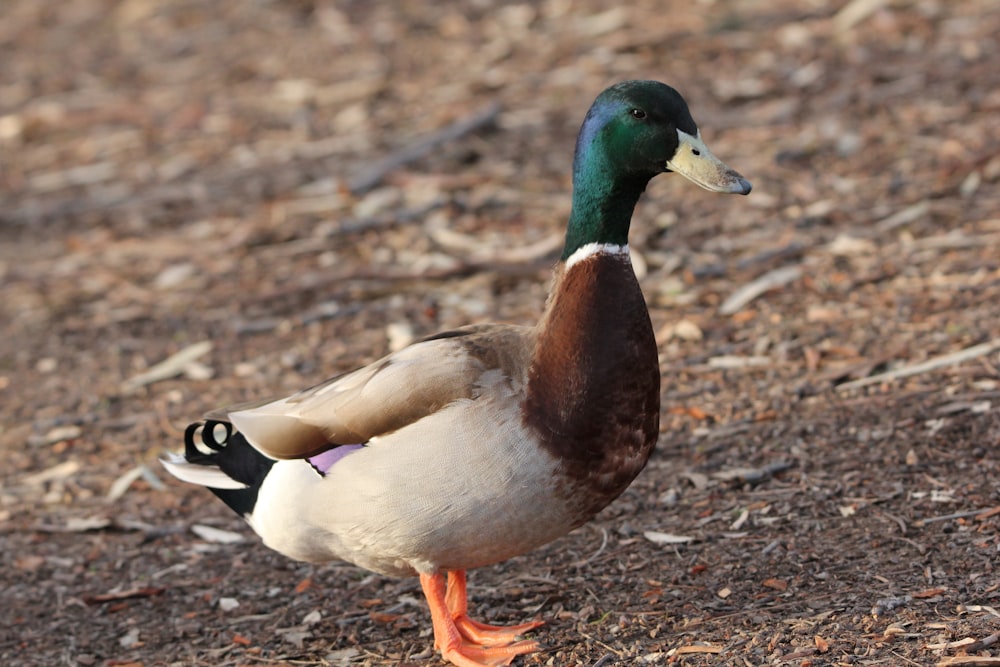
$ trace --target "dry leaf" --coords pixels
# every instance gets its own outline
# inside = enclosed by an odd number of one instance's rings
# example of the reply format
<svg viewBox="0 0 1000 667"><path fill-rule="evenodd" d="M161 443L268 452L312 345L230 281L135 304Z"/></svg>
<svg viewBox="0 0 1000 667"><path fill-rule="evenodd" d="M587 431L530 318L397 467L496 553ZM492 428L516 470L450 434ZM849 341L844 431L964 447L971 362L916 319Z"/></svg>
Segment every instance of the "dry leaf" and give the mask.
<svg viewBox="0 0 1000 667"><path fill-rule="evenodd" d="M162 587L143 587L141 588L136 588L102 594L86 595L82 597L83 601L88 604L96 604L113 601L125 600L125 599L149 597L162 594L166 589Z"/></svg>
<svg viewBox="0 0 1000 667"><path fill-rule="evenodd" d="M692 644L679 647L672 652L676 655L683 654L713 654L722 653L723 647L718 645L704 644Z"/></svg>
<svg viewBox="0 0 1000 667"><path fill-rule="evenodd" d="M788 589L788 583L780 579L774 578L768 578L763 581L762 585L773 590L784 591Z"/></svg>
<svg viewBox="0 0 1000 667"><path fill-rule="evenodd" d="M946 587L937 587L933 588L927 589L912 594L912 597L918 599L925 599L938 596L944 593L948 590Z"/></svg>

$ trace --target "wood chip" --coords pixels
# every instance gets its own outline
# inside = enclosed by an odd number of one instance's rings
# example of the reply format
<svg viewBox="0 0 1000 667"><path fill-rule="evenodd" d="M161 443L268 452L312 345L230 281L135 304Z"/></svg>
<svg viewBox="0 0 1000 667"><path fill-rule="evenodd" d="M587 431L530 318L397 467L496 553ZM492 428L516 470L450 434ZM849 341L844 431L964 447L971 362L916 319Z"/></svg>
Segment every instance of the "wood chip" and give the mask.
<svg viewBox="0 0 1000 667"><path fill-rule="evenodd" d="M96 530L100 530L111 525L111 520L105 517L92 517L84 518L74 517L68 519L63 529L64 532L86 532Z"/></svg>
<svg viewBox="0 0 1000 667"><path fill-rule="evenodd" d="M239 607L241 605L237 599L230 597L220 597L218 600L218 607L224 612L228 612L233 610Z"/></svg>
<svg viewBox="0 0 1000 667"><path fill-rule="evenodd" d="M30 444L35 445L49 445L61 442L78 439L82 434L82 430L79 426L73 425L57 426L50 430L42 436L32 436L29 440Z"/></svg>
<svg viewBox="0 0 1000 667"><path fill-rule="evenodd" d="M212 343L208 341L201 341L185 348L145 371L125 381L121 386L121 392L130 393L146 385L179 376L184 373L187 366L212 350Z"/></svg>
<svg viewBox="0 0 1000 667"><path fill-rule="evenodd" d="M22 481L25 485L32 486L41 485L47 482L52 481L66 479L77 473L81 467L78 461L72 460L62 462L44 470L24 477Z"/></svg>
<svg viewBox="0 0 1000 667"><path fill-rule="evenodd" d="M673 534L656 531L644 531L643 536L648 540L658 545L681 544L689 543L694 541L695 537L677 535Z"/></svg>
<svg viewBox="0 0 1000 667"><path fill-rule="evenodd" d="M958 609L958 613L980 612L984 611L1000 619L1000 611L989 605L959 605Z"/></svg>
<svg viewBox="0 0 1000 667"><path fill-rule="evenodd" d="M335 650L326 654L325 661L334 665L341 666L346 666L352 664L356 658L360 655L360 650L355 647L347 647L347 648Z"/></svg>
<svg viewBox="0 0 1000 667"><path fill-rule="evenodd" d="M197 536L206 541L221 544L238 544L245 541L245 537L241 534L200 524L191 525L191 529Z"/></svg>
<svg viewBox="0 0 1000 667"><path fill-rule="evenodd" d="M854 257L860 255L870 254L876 251L876 247L872 240L853 237L846 234L839 234L826 248L828 252L836 256L843 257Z"/></svg>
<svg viewBox="0 0 1000 667"><path fill-rule="evenodd" d="M882 8L885 4L885 0L852 0L837 12L833 20L834 28L836 32L843 33L854 27Z"/></svg>
<svg viewBox="0 0 1000 667"><path fill-rule="evenodd" d="M139 639L140 632L139 628L131 628L126 634L119 638L119 645L126 649L136 648L142 644Z"/></svg>
<svg viewBox="0 0 1000 667"><path fill-rule="evenodd" d="M880 221L875 225L878 232L884 233L916 221L923 217L929 212L930 208L929 201L924 200L903 209L892 215Z"/></svg>
<svg viewBox="0 0 1000 667"><path fill-rule="evenodd" d="M669 322L660 328L656 333L657 346L661 346L674 339L696 342L702 340L704 336L703 332L697 324L688 319L683 319L677 322Z"/></svg>
<svg viewBox="0 0 1000 667"><path fill-rule="evenodd" d="M772 364L772 360L768 357L762 356L748 356L726 355L711 357L708 361L708 367L715 369L736 369L768 366Z"/></svg>
<svg viewBox="0 0 1000 667"><path fill-rule="evenodd" d="M879 599L872 608L871 614L874 618L878 618L888 612L907 605L913 600L912 596L908 595Z"/></svg>
<svg viewBox="0 0 1000 667"><path fill-rule="evenodd" d="M129 470L117 478L111 485L105 499L109 502L113 502L121 498L130 486L143 475L143 471L144 465L139 465Z"/></svg>
<svg viewBox="0 0 1000 667"><path fill-rule="evenodd" d="M305 629L292 628L290 629L278 630L277 633L286 641L292 644L298 649L303 649L305 640L312 637L312 633Z"/></svg>
<svg viewBox="0 0 1000 667"><path fill-rule="evenodd" d="M769 291L781 287L797 280L802 276L802 269L798 266L787 266L770 271L751 282L741 287L731 294L718 308L721 315L732 315L738 312L755 299Z"/></svg>

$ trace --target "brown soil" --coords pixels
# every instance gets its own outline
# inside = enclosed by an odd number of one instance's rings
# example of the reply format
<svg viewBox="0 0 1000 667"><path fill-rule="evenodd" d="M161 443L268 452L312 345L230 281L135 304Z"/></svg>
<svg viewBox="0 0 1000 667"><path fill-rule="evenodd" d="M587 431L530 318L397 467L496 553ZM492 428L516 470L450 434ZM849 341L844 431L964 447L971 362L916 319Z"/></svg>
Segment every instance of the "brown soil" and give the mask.
<svg viewBox="0 0 1000 667"><path fill-rule="evenodd" d="M178 444L187 421L216 406L295 390L383 355L394 343L456 325L493 319L530 324L538 316L566 214L573 138L588 104L605 85L624 78L664 79L685 93L710 147L755 183L750 198L718 197L669 176L653 181L631 234L661 348L664 429L658 450L636 484L588 526L534 553L471 574L472 605L480 617L506 623L540 616L546 651L516 665L1000 665L1000 493L1000 358L994 346L1000 299L1000 12L995 0L850 1L551 2L493 7L490 2L205 2L5 0L0 8L0 453L0 665L437 665L417 581L381 578L342 564L306 566L269 551L208 492L169 480L155 459ZM158 382L144 382L142 372L204 340L214 348ZM972 348L965 359L895 378L877 376ZM733 295L765 276L777 279L770 289L731 307ZM233 545L191 531L196 525L238 532L244 541Z"/></svg>

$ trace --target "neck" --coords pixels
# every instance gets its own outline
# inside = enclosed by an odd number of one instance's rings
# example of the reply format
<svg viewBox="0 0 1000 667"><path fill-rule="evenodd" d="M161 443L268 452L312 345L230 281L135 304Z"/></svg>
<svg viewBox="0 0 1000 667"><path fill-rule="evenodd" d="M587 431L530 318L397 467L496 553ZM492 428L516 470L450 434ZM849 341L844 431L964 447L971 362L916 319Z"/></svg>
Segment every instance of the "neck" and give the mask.
<svg viewBox="0 0 1000 667"><path fill-rule="evenodd" d="M637 202L651 177L647 174L636 174L624 173L610 162L600 141L584 131L578 144L573 169L573 200L564 249L561 258L564 262L583 246L593 243L623 246L627 244L630 222Z"/></svg>
<svg viewBox="0 0 1000 667"><path fill-rule="evenodd" d="M576 153L573 158L573 207L566 232L566 242L561 259L565 261L583 246L592 243L610 244L624 246L628 241L628 230L635 207L652 174L626 171L609 156L609 143L613 144L614 136L605 132L608 111L596 104L587 115L576 144Z"/></svg>

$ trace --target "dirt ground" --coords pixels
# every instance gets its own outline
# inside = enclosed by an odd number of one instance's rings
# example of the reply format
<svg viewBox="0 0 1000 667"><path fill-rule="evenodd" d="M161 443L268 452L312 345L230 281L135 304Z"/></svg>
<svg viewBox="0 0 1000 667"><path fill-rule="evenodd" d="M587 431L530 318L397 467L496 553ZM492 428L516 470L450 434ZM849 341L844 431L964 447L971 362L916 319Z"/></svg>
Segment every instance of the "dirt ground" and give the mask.
<svg viewBox="0 0 1000 667"><path fill-rule="evenodd" d="M755 183L750 198L719 197L670 176L654 180L636 216L631 239L658 338L664 382L662 439L646 471L597 521L540 550L470 575L471 603L479 617L507 624L535 616L547 622L536 634L548 649L516 665L1000 665L1000 337L1000 6L993 0L642 0L630 3L554 0L539 3L427 2L3 0L0 14L0 665L437 665L418 583L374 576L346 564L304 565L269 551L209 492L169 480L156 458L180 446L184 425L212 407L296 390L374 359L408 340L456 325L493 320L530 323L538 317L568 211L572 142L589 102L607 84L626 78L659 78L684 92L712 150Z"/></svg>

